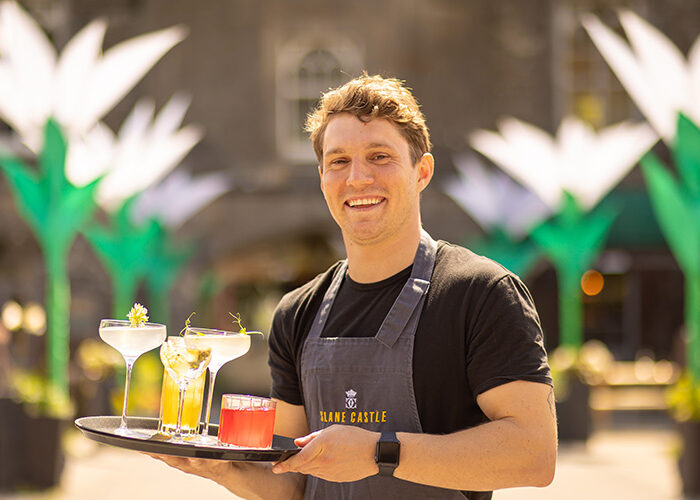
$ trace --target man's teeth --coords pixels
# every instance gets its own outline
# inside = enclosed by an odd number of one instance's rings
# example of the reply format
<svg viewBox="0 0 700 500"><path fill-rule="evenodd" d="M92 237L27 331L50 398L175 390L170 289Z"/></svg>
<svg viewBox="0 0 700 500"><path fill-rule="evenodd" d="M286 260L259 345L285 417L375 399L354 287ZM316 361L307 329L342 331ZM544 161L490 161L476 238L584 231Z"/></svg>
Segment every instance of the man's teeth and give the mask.
<svg viewBox="0 0 700 500"><path fill-rule="evenodd" d="M348 205L352 207L358 206L371 205L375 205L381 202L383 200L380 198L364 198L362 199L348 200Z"/></svg>

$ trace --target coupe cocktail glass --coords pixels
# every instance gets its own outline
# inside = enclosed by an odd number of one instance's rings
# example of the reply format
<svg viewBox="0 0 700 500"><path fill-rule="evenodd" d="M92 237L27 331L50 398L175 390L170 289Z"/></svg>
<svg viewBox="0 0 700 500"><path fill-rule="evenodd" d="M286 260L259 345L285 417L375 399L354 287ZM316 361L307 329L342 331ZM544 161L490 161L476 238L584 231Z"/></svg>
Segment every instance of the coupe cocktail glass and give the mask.
<svg viewBox="0 0 700 500"><path fill-rule="evenodd" d="M166 325L154 323L143 323L138 326L132 327L130 321L122 320L102 319L99 326L99 335L103 341L120 352L125 361L126 367L126 375L123 406L120 426L114 432L120 435L131 437L144 437L144 433L127 429L127 410L131 372L136 359L142 354L159 346L166 339Z"/></svg>
<svg viewBox="0 0 700 500"><path fill-rule="evenodd" d="M218 371L226 363L247 353L250 348L250 335L222 330L188 326L185 330L185 338L194 345L211 349L212 356L209 365L209 384L204 427L200 435L191 437L187 440L203 444L217 444L217 438L208 435L214 385Z"/></svg>
<svg viewBox="0 0 700 500"><path fill-rule="evenodd" d="M211 348L204 346L195 345L186 338L182 337L168 337L167 341L162 343L160 351L160 358L165 368L178 386L178 413L176 427L169 441L183 442L182 431L182 417L185 393L190 383L198 378L207 367L211 359Z"/></svg>

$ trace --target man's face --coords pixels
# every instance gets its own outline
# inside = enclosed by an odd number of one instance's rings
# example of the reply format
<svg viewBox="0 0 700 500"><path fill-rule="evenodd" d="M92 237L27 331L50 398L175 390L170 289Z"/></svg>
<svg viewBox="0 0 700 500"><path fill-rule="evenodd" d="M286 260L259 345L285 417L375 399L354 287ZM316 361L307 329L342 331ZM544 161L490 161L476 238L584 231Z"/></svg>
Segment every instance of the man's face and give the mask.
<svg viewBox="0 0 700 500"><path fill-rule="evenodd" d="M341 229L347 244L351 243L362 245L374 244L412 234L419 228L419 195L429 182L433 172L432 156L425 154L414 166L411 162L409 146L397 127L389 120L380 118L364 123L351 114L342 113L330 119L324 135L322 163L319 167L321 188L332 216Z"/></svg>

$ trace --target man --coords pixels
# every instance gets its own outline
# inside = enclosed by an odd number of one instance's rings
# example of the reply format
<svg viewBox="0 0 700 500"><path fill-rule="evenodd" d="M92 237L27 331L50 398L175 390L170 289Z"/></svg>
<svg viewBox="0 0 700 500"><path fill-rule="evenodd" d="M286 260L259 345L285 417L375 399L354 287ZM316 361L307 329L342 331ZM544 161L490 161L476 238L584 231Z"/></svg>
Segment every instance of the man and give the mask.
<svg viewBox="0 0 700 500"><path fill-rule="evenodd" d="M434 166L427 127L412 93L397 80L365 75L325 94L307 123L319 163L320 185L330 212L341 231L348 258L281 299L273 321L270 342L270 363L273 379L272 396L278 401L275 433L296 438L302 452L273 466L160 457L171 465L217 481L239 495L267 498L453 498L488 499L494 489L521 486L546 486L553 478L556 453L556 423L552 388L539 322L531 297L519 279L494 262L445 242L436 242L421 228L420 195L432 178Z"/></svg>

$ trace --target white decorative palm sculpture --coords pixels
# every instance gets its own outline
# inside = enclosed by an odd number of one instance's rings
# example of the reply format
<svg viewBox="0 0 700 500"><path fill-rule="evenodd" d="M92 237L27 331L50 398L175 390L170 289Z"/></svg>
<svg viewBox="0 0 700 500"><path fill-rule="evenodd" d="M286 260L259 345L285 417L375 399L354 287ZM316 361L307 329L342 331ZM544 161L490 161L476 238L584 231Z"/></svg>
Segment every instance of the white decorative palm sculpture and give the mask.
<svg viewBox="0 0 700 500"><path fill-rule="evenodd" d="M230 183L226 176L221 173L214 173L193 177L184 170L178 169L160 183L148 189L138 196L131 210L131 217L135 224L139 225L150 219L157 219L166 227L173 230L179 227L196 213L215 199L230 189Z"/></svg>
<svg viewBox="0 0 700 500"><path fill-rule="evenodd" d="M597 132L576 118L568 117L562 121L554 138L541 129L513 118L500 120L498 133L482 130L472 133L469 138L472 146L490 159L507 173L537 194L554 211L561 207L563 191L569 192L585 210L590 210L628 173L638 160L657 140L657 136L648 125L625 122L604 128Z"/></svg>
<svg viewBox="0 0 700 500"><path fill-rule="evenodd" d="M594 15L585 15L582 21L585 28L598 49L632 98L649 122L660 135L666 144L671 144L676 133L678 112L683 112L696 123L700 123L700 36L696 39L686 58L678 48L661 32L633 12L624 10L620 12L619 19L630 43L600 22Z"/></svg>
<svg viewBox="0 0 700 500"><path fill-rule="evenodd" d="M69 141L86 133L131 90L134 86L163 55L184 38L185 28L174 27L136 37L116 45L103 53L101 48L107 24L101 20L92 21L69 41L59 56L45 33L33 19L14 1L5 1L0 4L0 118L11 126L34 152L40 148L43 128L49 117L53 117L62 127Z"/></svg>
<svg viewBox="0 0 700 500"><path fill-rule="evenodd" d="M597 133L576 118L563 119L555 138L538 128L509 117L499 123L499 133L478 130L469 137L472 146L541 197L556 214L552 219L535 227L530 236L549 258L557 269L560 315L560 344L578 349L583 341L583 313L579 285L582 274L592 265L603 245L616 214L614 210L601 207L592 210L605 195L625 176L638 160L656 141L657 137L648 125L623 123L605 128Z"/></svg>
<svg viewBox="0 0 700 500"><path fill-rule="evenodd" d="M497 169L488 169L472 154L462 154L455 157L454 161L459 175L447 180L444 186L445 192L480 225L485 233L483 237L465 242L473 251L491 258L521 277L527 276L541 255L538 250L526 237L533 227L551 214L551 209L535 194L514 181L502 171Z"/></svg>
<svg viewBox="0 0 700 500"><path fill-rule="evenodd" d="M533 226L551 214L551 209L535 194L516 182L501 170L489 170L472 154L463 154L455 157L454 162L459 174L447 180L444 185L445 192L487 232L495 228L501 228L514 238L521 238L527 235Z"/></svg>
<svg viewBox="0 0 700 500"><path fill-rule="evenodd" d="M103 175L97 193L97 201L107 212L113 212L121 206L124 201L159 181L175 168L204 135L201 127L192 125L179 128L189 105L189 98L175 94L154 118L154 105L151 99L140 99L122 125L117 135L102 123L98 124L86 135L84 140L75 140L68 154L66 175L74 185L84 185Z"/></svg>

